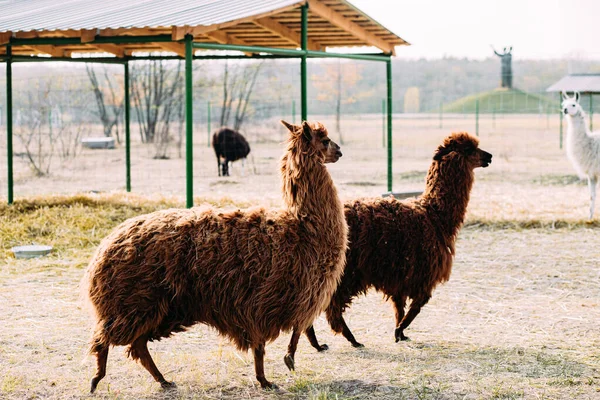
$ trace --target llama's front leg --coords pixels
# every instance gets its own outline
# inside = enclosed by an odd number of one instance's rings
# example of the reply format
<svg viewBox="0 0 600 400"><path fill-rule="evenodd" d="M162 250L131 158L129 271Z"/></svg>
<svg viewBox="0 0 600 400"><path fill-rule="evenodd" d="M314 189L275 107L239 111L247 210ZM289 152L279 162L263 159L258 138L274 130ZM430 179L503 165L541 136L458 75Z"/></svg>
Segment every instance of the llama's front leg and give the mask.
<svg viewBox="0 0 600 400"><path fill-rule="evenodd" d="M306 329L305 333L311 345L319 352L324 351L329 349L327 344L324 344L320 345L316 337L316 336L313 324L310 327Z"/></svg>
<svg viewBox="0 0 600 400"><path fill-rule="evenodd" d="M288 347L288 351L284 358L284 362L290 371L295 370L295 361L294 359L297 346L301 332L295 327L292 334Z"/></svg>
<svg viewBox="0 0 600 400"><path fill-rule="evenodd" d="M588 176L588 183L590 194L590 208L589 219L592 220L593 218L594 210L595 206L596 190L598 179L597 175L592 177Z"/></svg>
<svg viewBox="0 0 600 400"><path fill-rule="evenodd" d="M255 368L256 377L260 384L263 389L272 389L277 387L265 378L264 369L264 362L265 346L265 342L259 344L255 347L253 349L254 356Z"/></svg>
<svg viewBox="0 0 600 400"><path fill-rule="evenodd" d="M337 333L342 333L345 338L351 343L353 347L358 348L364 347L364 345L356 341L356 340L352 333L345 322L342 315L341 309L334 307L327 307L326 313L327 319L332 329Z"/></svg>
<svg viewBox="0 0 600 400"><path fill-rule="evenodd" d="M400 295L393 295L392 300L394 305L396 321L395 337L396 343L400 340L410 340L403 333L400 329L401 323L405 315L406 296Z"/></svg>
<svg viewBox="0 0 600 400"><path fill-rule="evenodd" d="M419 299L413 299L409 310L402 320L399 327L396 328L395 332L396 342L403 340L408 340L409 338L404 335L404 331L411 323L418 314L423 306L426 305L430 298L429 295Z"/></svg>

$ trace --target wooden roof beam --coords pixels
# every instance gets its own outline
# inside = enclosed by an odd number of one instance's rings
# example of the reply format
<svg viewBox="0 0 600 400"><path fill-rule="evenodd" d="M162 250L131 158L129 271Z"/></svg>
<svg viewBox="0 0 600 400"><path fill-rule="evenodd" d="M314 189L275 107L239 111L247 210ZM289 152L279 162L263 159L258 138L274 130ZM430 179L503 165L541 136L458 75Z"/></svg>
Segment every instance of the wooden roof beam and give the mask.
<svg viewBox="0 0 600 400"><path fill-rule="evenodd" d="M237 45L252 46L243 40L227 34L222 31L214 31L212 32L208 32L204 33L204 35L217 42L221 44L233 44ZM247 56L251 56L253 54L244 52Z"/></svg>
<svg viewBox="0 0 600 400"><path fill-rule="evenodd" d="M166 51L173 52L184 58L186 57L185 46L184 44L172 42L164 42L162 43L156 43L160 48L165 50Z"/></svg>
<svg viewBox="0 0 600 400"><path fill-rule="evenodd" d="M35 50L49 55L53 57L63 57L66 55L65 54L64 50L52 45L31 45L27 47L29 47Z"/></svg>
<svg viewBox="0 0 600 400"><path fill-rule="evenodd" d="M284 25L269 17L261 18L253 21L255 24L260 26L290 41L300 47L301 45L301 34L297 33ZM309 50L320 51L322 50L322 46L313 40L309 38L307 45Z"/></svg>
<svg viewBox="0 0 600 400"><path fill-rule="evenodd" d="M309 11L329 21L333 24L359 38L369 44L382 50L387 53L395 54L394 45L380 38L369 32L340 13L316 0L308 0L309 7Z"/></svg>
<svg viewBox="0 0 600 400"><path fill-rule="evenodd" d="M8 31L10 32L6 32L0 33L0 45L2 45L10 43L10 40L13 35L12 36L12 32Z"/></svg>

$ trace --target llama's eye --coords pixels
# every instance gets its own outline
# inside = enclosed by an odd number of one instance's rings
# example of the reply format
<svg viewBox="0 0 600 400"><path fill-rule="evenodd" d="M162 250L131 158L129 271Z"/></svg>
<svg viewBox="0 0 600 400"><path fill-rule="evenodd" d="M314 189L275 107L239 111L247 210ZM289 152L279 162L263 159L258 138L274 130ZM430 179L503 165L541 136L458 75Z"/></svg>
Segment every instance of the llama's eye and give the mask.
<svg viewBox="0 0 600 400"><path fill-rule="evenodd" d="M326 139L327 140L323 140L322 142L325 147L326 147L330 144L330 140Z"/></svg>

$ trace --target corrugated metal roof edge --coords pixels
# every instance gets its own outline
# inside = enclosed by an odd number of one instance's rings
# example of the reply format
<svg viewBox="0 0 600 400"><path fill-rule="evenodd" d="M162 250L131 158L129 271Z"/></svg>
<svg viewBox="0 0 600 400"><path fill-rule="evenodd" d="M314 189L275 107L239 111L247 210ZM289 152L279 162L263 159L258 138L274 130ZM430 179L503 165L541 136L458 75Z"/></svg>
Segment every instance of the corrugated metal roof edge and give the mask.
<svg viewBox="0 0 600 400"><path fill-rule="evenodd" d="M339 0L348 5L357 11L365 16L380 27L386 30L400 39L404 42L402 45L410 46L412 44L402 38L397 34L392 31L388 28L384 26L376 20L353 4L346 0Z"/></svg>

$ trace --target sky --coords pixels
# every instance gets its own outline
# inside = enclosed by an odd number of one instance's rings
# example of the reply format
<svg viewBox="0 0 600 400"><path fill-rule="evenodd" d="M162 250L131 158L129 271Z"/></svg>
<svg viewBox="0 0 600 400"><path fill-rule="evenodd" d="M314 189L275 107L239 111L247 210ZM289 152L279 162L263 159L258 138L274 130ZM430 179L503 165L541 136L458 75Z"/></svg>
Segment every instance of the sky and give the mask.
<svg viewBox="0 0 600 400"><path fill-rule="evenodd" d="M505 46L513 45L513 56L525 59L540 59L567 58L600 60L600 0L435 0L348 0L353 4L412 45L395 49L397 56L408 58L440 58L446 56L482 59L493 55L491 44L499 50Z"/></svg>

